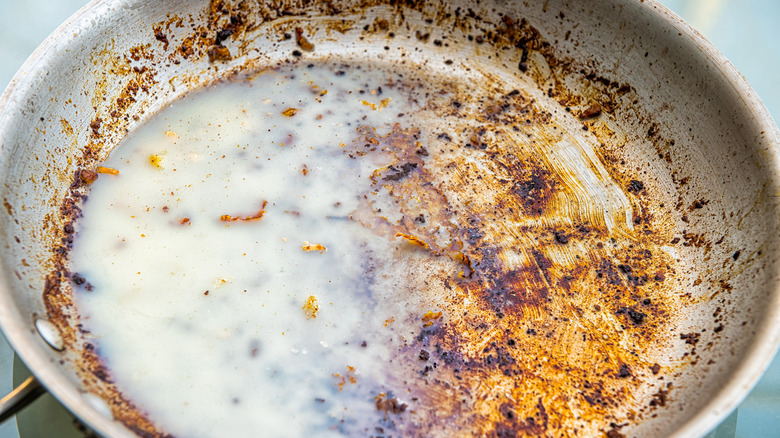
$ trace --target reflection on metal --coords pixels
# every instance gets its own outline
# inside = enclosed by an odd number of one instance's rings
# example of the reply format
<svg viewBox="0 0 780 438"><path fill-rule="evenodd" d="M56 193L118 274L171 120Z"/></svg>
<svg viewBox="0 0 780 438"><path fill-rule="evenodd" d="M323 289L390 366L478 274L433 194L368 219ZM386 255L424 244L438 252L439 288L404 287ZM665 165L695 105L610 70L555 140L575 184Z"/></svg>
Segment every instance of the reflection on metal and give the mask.
<svg viewBox="0 0 780 438"><path fill-rule="evenodd" d="M46 392L45 388L39 383L35 377L31 376L0 401L0 423L5 421L27 406L34 401L40 396Z"/></svg>

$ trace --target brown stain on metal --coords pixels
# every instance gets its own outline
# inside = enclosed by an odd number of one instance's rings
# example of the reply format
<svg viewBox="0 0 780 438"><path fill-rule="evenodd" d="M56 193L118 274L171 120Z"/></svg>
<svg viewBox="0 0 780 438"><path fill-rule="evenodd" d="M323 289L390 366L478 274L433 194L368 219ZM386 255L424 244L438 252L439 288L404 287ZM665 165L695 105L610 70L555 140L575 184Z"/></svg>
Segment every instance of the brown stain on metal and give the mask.
<svg viewBox="0 0 780 438"><path fill-rule="evenodd" d="M343 152L359 155L378 147L391 151L388 162L371 176L375 191L396 199L421 198L427 209L400 201L401 220L393 223L367 204L350 218L384 234L415 243L432 257L448 259L455 270L435 281L447 292L441 304L441 316L420 322L419 335L408 343L398 362L414 371L415 378L397 384L396 394L414 393L416 401L377 399L377 408L389 414L389 421L418 436L441 430L482 436L577 436L577 430L567 428L572 421L597 422L606 436L620 436L619 425L639 420L666 404L671 386L656 389L651 398L642 398L651 379L664 370L652 357L652 348L666 336L666 319L686 302L674 296L675 261L661 248L673 240L670 212L651 205L650 181L637 188L641 177L622 163L620 155L607 147L595 151L612 179L625 190L633 208L633 227L616 233L601 220L583 217L560 221L562 208L571 196L570 177L533 149L507 151L504 145L520 143L540 147L561 139L549 129L555 124L549 113L529 96L495 86L492 97L473 103L464 91L446 103L428 109L439 117L458 117L463 104L475 105L477 118L464 132L442 133L434 144L422 144L416 127L397 125L384 136L367 127L357 129L357 140ZM472 13L453 14L444 7L414 2L359 2L342 8L326 2L309 8L307 2L283 1L260 5L212 0L201 25L175 15L149 29L156 43L140 45L121 55L108 50L94 61L111 67L95 84L93 125L78 128L92 132L76 161L76 173L60 210L63 226L52 237L51 271L42 294L50 318L61 331L67 347L79 351L85 386L107 399L116 418L140 436L167 436L112 384L111 375L90 343L81 344L70 290L72 275L67 268L67 256L72 240L72 222L79 218L87 176L105 155L105 137L125 135L131 114L143 113L143 96L154 84L158 62L177 64L207 57L213 62L225 62L247 54L251 43L242 39L263 24L279 21L279 29L296 29L306 15L331 18L387 3L395 15L377 20L365 33L402 32L405 11L422 10L434 21L474 35L480 50L516 50L521 71L541 85L554 84L546 93L563 107L576 108L584 126L602 143L615 143L615 133L601 120L621 109L623 97L635 92L631 86L607 79L555 56L548 42L525 20L506 16L493 24ZM560 78L573 75L587 84L587 97L569 90ZM708 239L689 232L683 243L708 249ZM326 31L351 31L351 21L334 19ZM543 74L532 59L540 54L552 70L552 77ZM187 37L176 37L174 30L193 25ZM74 137L74 129L63 118L62 130ZM199 84L198 77L181 78L184 85ZM120 83L119 92L106 92L108 83ZM313 43L317 32L303 25ZM507 218L525 218L509 225Z"/></svg>
<svg viewBox="0 0 780 438"><path fill-rule="evenodd" d="M496 100L455 91L457 105L439 105L435 98L430 104L438 117L459 117L477 122L476 134L441 133L436 144L421 144L419 131L396 126L383 137L367 126L358 128L359 138L343 150L352 157L381 151L391 157L373 173L374 190L367 194L368 204L350 217L380 232L409 239L436 257L447 256L461 266L436 280L447 289L443 303L444 315L440 321L423 323L416 341L409 343L405 356L412 357L423 348L436 366L419 366L419 379L406 381L395 393L410 393L421 401L410 403L410 416L392 420L422 436L438 430L488 436L565 434L574 410L583 421L624 422L628 414L620 409L633 406L630 418L635 420L647 407L633 397L653 368L647 348L665 336L667 315L680 306L663 281L674 261L659 247L667 242L666 220L649 221L644 229L617 235L595 218L568 222L556 201L567 189L564 177L533 150L515 149L515 136L554 130L550 117L520 92L495 90ZM402 218L394 224L371 206L372 197L383 193L396 200ZM444 84L440 96L449 95L444 90L458 90L454 84ZM446 148L455 147L458 152L439 159ZM561 252L569 254L572 263L561 263ZM541 138L542 148L557 138ZM476 113L452 108L476 107ZM433 418L447 418L447 426Z"/></svg>

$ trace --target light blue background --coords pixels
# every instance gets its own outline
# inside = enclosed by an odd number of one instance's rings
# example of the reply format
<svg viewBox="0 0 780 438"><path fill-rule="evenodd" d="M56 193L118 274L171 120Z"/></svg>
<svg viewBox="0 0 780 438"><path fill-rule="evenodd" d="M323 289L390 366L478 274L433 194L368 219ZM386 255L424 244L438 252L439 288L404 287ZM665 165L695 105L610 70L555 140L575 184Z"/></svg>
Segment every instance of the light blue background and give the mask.
<svg viewBox="0 0 780 438"><path fill-rule="evenodd" d="M754 88L776 120L780 120L780 0L661 0L664 4L680 15L707 38L733 62ZM34 50L55 28L87 2L80 0L0 0L0 89L4 89L16 71ZM725 438L780 437L780 359L776 358L769 370L738 410L712 434L712 438ZM70 422L45 416L57 403L49 396L33 406L34 411L20 418L24 438L65 436L64 428ZM0 335L0 394L8 393L12 386L13 353ZM16 421L12 420L0 425L0 438L19 438ZM41 421L50 423L56 432L49 428L47 432L42 432ZM43 419L34 420L34 415L44 415ZM55 421L61 422L54 426Z"/></svg>

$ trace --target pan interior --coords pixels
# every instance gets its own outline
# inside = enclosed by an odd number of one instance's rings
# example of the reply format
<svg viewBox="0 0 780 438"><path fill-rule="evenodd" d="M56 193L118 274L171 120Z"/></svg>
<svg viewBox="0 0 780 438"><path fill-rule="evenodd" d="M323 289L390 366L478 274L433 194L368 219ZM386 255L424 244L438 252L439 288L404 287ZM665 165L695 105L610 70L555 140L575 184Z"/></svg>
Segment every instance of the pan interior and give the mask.
<svg viewBox="0 0 780 438"><path fill-rule="evenodd" d="M86 200L75 223L69 270L83 331L89 335L93 372L119 389L121 402L138 405L153 425L176 436L243 435L259 429L292 436L327 433L359 436L379 429L423 436L480 435L525 432L535 434L616 434L662 405L672 387L664 378L686 364L682 356L695 350L700 334L684 334L692 349L675 350L677 316L690 301L683 298L684 263L677 261L669 200L659 198L654 182L601 159L605 152L589 129L611 129L597 102L568 111L523 77L502 77L471 64L440 74L424 64L366 63L340 55L320 59L315 55L241 74L177 100L128 137L95 172L81 171Z"/></svg>
<svg viewBox="0 0 780 438"><path fill-rule="evenodd" d="M117 424L97 417L80 399L83 390L101 394L125 429L137 434L163 435L174 428L133 395L124 359L112 364L112 347L96 329L101 316L87 316L91 299L110 286L70 255L100 215L85 213L131 171L118 161L131 141L192 89L191 97L284 75L352 78L366 98L354 99L347 92L305 95L312 107L344 94L340 116L354 122L337 145L315 136L308 146L293 143L317 132L307 109L278 101L276 110L246 120L304 121L311 127L289 137L280 123L256 150L266 158L283 142L288 163L273 170L291 186L318 194L314 198L346 197L298 218L289 199L254 188L244 200L202 217L188 211L159 226L172 228L170 239L211 220L228 242L240 231L288 217L283 226L308 220L310 229L324 228L335 202L345 205L335 236L297 237L274 263L298 262L345 267L327 273L366 292L368 303L351 302L346 312L329 314L322 275L311 282L296 278L285 318L302 339L318 324L331 328L352 319L383 340L360 351L366 366L340 360L318 364L333 398L314 395L315 408L351 393L362 400L369 425L331 423L352 414L323 415L338 432L382 428L436 434L434 430L482 433L666 435L682 426L703 433L707 421L737 402L776 343L777 294L775 290L777 223L774 176L776 137L735 74L711 59L718 57L651 6L615 1L582 6L558 0L540 4L392 3L252 4L215 1L205 7L182 1L175 15L165 5L124 2L94 6L75 22L27 78L4 96L4 102L24 102L0 118L5 168L3 231L6 301L4 328L22 355L56 394L116 436ZM172 136L162 138L137 166L161 178L176 153ZM63 333L65 352L49 352L31 329L35 317L48 317ZM197 287L197 307L221 291L239 301L245 288L217 274L208 289ZM254 346L248 336L235 356L251 356ZM116 20L100 20L116 6L123 11ZM355 330L338 338L356 348ZM149 212L172 206L156 201ZM215 333L206 322L192 326ZM307 146L318 159L301 155ZM37 92L45 81L52 93Z"/></svg>

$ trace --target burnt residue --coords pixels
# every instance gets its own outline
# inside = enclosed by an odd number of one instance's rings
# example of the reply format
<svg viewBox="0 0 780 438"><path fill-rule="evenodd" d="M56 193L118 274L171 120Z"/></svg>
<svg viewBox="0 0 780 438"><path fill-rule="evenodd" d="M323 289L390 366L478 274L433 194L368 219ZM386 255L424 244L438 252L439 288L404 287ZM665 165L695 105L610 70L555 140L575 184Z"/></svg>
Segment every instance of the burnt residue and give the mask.
<svg viewBox="0 0 780 438"><path fill-rule="evenodd" d="M484 85L491 92L478 96L451 83L442 83L442 103L428 109L439 118L468 118L459 130L439 132L435 138L423 139L418 126L397 124L383 134L368 126L357 127L356 138L343 152L358 158L382 149L392 151L392 159L372 174L373 191L397 199L401 220L393 221L372 206L368 192L366 208L350 217L363 225L385 229L387 234L452 262L455 269L443 282L448 289L445 317L420 331L399 355L399 368L407 357L415 378L393 388L396 394L416 393L417 400L402 400L389 392L376 395L376 409L387 414L388 420L420 436L444 429L469 435L502 436L574 435L571 405L575 403L582 417L597 423L605 435L620 438L624 427L668 403L671 387L659 388L648 398L640 398L653 384L646 381L665 371L649 357L649 348L666 335L666 322L679 304L669 293L676 270L676 262L658 247L671 242L709 250L708 238L691 231L673 238L665 215L649 206L652 182L628 168L619 156L603 149L596 151L614 179L636 204L632 234L617 235L603 224L581 219L546 224L558 211L568 186L550 161L528 149L506 148L521 138L549 142L538 134L551 127L555 117L522 91L503 89L500 83ZM67 257L86 188L99 176L93 169L112 137L124 135L155 82L161 64L174 65L206 59L213 63L228 63L252 51L248 34L281 17L335 16L389 3L394 15L373 20L362 32L380 34L391 40L404 30L404 11L423 11L472 35L474 44L516 54L513 65L543 88L546 96L575 111L586 128L615 113L635 90L630 86L563 59L530 23L521 17L505 15L493 23L473 10L435 10L423 2L385 2L377 0L337 6L329 2L277 1L258 3L212 1L197 26L192 19L173 16L149 29L150 43L109 59L122 85L88 120L89 141L75 160L73 183L60 211L64 224L51 251L56 264L46 281L43 296L50 319L61 329L67 345L82 352L79 362L88 388L105 396L117 418L140 436L167 436L113 386L111 375L91 343L81 344L69 288L90 284L80 275L67 270ZM295 25L290 54L314 51L312 29ZM573 77L598 90L596 102L587 100L564 86L564 77ZM543 76L533 63L533 55L541 55L551 67L554 76ZM684 333L677 339L694 350L700 338L699 333ZM708 201L698 198L680 205L694 213L707 206ZM411 33L421 43L442 47L425 32ZM647 134L654 142L664 142L657 126L650 125ZM412 193L421 205L404 202ZM529 218L509 226L507 218ZM564 263L561 251L570 251L571 260ZM481 193L495 193L491 199L481 198ZM736 262L740 250L730 256ZM451 150L463 155L454 159Z"/></svg>
<svg viewBox="0 0 780 438"><path fill-rule="evenodd" d="M381 178L385 181L398 181L402 179L406 176L413 170L417 167L417 163L402 163L398 168L393 166L392 165L388 167L388 172Z"/></svg>
<svg viewBox="0 0 780 438"><path fill-rule="evenodd" d="M139 436L171 437L152 424L135 404L127 398L115 387L111 373L93 342L80 343L79 338L88 334L72 313L74 307L72 287L92 291L92 286L86 278L78 273L70 272L68 268L68 255L72 247L74 235L74 224L81 216L81 204L87 199L86 188L98 178L97 171L90 169L78 169L74 173L67 197L63 201L60 211L61 218L64 222L59 242L52 247L54 270L46 277L43 295L43 299L49 319L59 330L68 349L79 351L80 355L75 362L85 385L88 389L102 395L107 401L117 417Z"/></svg>
<svg viewBox="0 0 780 438"><path fill-rule="evenodd" d="M445 82L427 105L454 129L424 137L419 128L397 124L384 134L371 127L357 127L358 138L342 150L356 159L382 150L387 160L374 172L372 189L365 196L367 206L351 214L351 218L379 232L414 243L417 249L453 262L453 270L440 280L445 291L444 316L433 325L423 327L398 360L406 359L413 378L391 389L397 393L410 393L420 400L409 402L409 416L392 419L420 437L441 430L487 436L572 435L571 405L615 434L630 421L623 408L635 406L630 422L651 411L650 400L635 395L652 386L647 377L659 372L647 359L651 346L669 337L667 321L679 304L666 279L677 263L661 247L669 241L668 217L650 211L644 196L638 197L636 219L619 233L592 217L563 222L560 201L570 190L566 176L532 147L516 148L518 137L529 143L552 141L539 134L557 129L554 119L523 91L495 89L487 97ZM617 183L627 194L647 194L645 183L630 177ZM380 195L394 200L398 215L373 207L373 200ZM447 425L431 420L442 415L452 419ZM422 147L429 153L423 156L415 153ZM433 78L419 81L436 84Z"/></svg>

